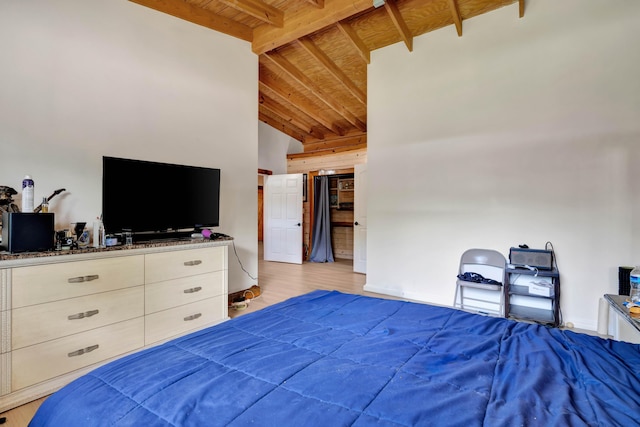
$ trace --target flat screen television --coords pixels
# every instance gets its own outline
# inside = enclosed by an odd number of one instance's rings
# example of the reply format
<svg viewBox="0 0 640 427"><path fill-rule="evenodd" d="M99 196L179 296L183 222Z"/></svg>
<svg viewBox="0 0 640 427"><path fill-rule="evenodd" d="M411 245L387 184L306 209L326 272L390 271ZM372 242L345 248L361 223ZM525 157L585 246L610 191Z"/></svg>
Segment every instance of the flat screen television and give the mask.
<svg viewBox="0 0 640 427"><path fill-rule="evenodd" d="M219 226L220 169L128 159L103 156L102 202L102 216L106 233L118 234L124 231L131 231L135 240L151 240L160 238L183 237L202 228Z"/></svg>

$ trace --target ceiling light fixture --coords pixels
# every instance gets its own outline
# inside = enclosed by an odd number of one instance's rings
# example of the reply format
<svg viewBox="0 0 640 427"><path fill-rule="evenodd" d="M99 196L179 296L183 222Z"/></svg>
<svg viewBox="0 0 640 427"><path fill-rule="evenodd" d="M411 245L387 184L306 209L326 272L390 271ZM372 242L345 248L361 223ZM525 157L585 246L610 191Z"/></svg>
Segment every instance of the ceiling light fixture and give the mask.
<svg viewBox="0 0 640 427"><path fill-rule="evenodd" d="M373 0L373 6L376 8L383 6L385 4L385 0Z"/></svg>

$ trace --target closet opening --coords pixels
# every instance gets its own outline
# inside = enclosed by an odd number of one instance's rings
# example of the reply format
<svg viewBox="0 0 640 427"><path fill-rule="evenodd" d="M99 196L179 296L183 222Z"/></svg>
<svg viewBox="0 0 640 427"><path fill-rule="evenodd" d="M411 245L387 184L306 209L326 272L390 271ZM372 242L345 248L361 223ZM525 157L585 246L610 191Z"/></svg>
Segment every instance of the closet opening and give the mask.
<svg viewBox="0 0 640 427"><path fill-rule="evenodd" d="M330 212L331 236L333 255L335 259L346 259L353 260L354 256L354 174L352 170L329 175L329 190ZM310 174L309 187L309 198L310 226L309 230L313 230L315 211L313 204L313 196L315 184L315 176L319 176L322 174L317 172ZM313 246L313 236L310 232L308 253L310 254Z"/></svg>

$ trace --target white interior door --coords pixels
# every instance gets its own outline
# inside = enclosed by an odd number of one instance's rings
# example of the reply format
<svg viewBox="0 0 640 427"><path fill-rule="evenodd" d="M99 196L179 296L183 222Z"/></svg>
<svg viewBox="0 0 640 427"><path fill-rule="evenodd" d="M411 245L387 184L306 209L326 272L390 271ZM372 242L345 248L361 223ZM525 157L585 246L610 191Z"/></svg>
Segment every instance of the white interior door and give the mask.
<svg viewBox="0 0 640 427"><path fill-rule="evenodd" d="M354 174L354 255L353 271L359 273L366 274L366 260L367 256L366 251L367 223L367 164L355 165Z"/></svg>
<svg viewBox="0 0 640 427"><path fill-rule="evenodd" d="M302 217L303 195L302 188L302 174L287 174L285 175L273 175L265 177L264 190L264 260L273 261L302 264L302 228Z"/></svg>

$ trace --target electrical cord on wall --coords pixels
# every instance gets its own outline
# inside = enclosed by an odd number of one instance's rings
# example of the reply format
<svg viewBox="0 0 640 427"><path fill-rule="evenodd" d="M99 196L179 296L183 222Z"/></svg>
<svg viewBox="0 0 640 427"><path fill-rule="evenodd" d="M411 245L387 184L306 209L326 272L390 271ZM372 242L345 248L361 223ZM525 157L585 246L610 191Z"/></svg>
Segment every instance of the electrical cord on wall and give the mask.
<svg viewBox="0 0 640 427"><path fill-rule="evenodd" d="M244 267L237 252L235 244L235 240L232 240L232 244L234 252L235 255L242 270L246 273L249 278L257 282L258 280L258 278L257 277L253 277Z"/></svg>

